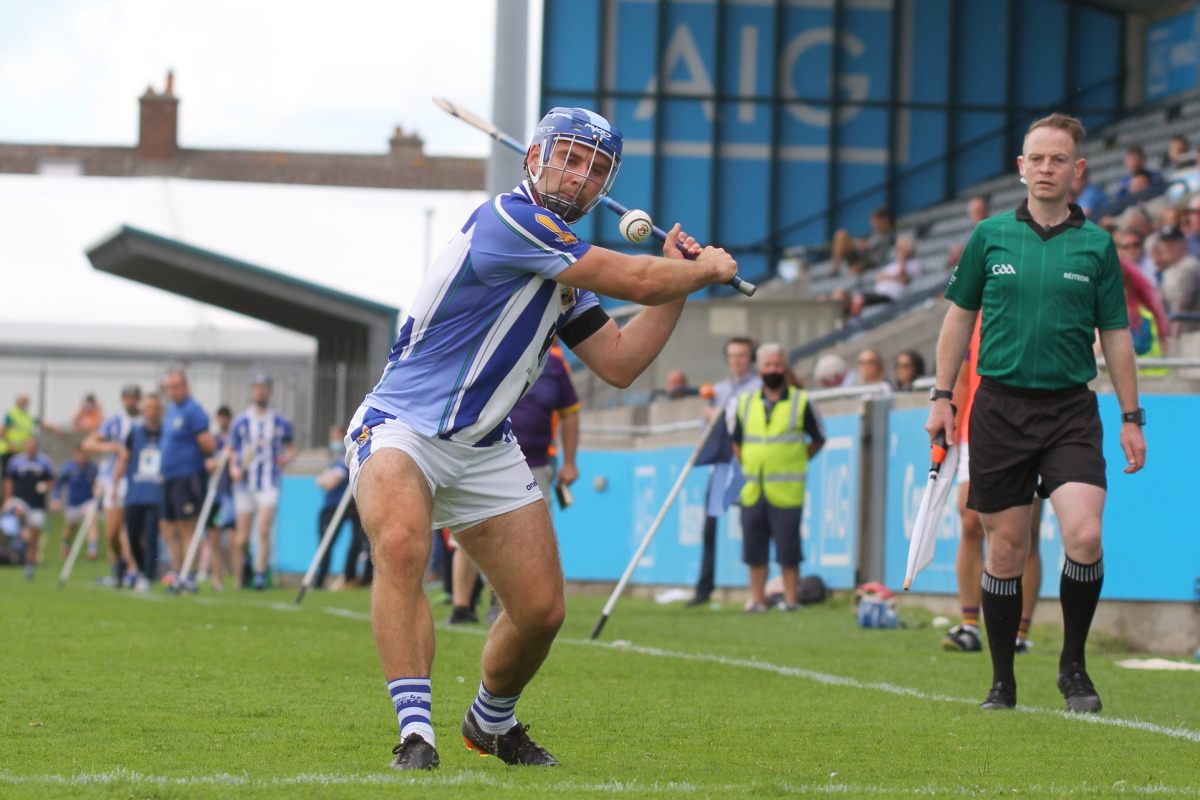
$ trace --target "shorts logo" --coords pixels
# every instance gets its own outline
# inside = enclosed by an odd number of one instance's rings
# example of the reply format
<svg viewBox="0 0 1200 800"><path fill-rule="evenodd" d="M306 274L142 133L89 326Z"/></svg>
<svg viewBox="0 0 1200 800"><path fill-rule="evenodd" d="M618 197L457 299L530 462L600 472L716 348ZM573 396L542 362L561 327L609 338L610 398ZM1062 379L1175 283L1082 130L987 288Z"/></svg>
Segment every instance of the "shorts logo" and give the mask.
<svg viewBox="0 0 1200 800"><path fill-rule="evenodd" d="M536 481L535 481L526 485L525 489L528 491L532 490L537 487L537 485Z"/></svg>
<svg viewBox="0 0 1200 800"><path fill-rule="evenodd" d="M991 271L993 275L1015 275L1016 273L1014 267L1009 264L996 264L991 267Z"/></svg>
<svg viewBox="0 0 1200 800"><path fill-rule="evenodd" d="M364 424L360 433L356 439L357 443L361 446L366 444L370 437L371 433L370 429Z"/></svg>
<svg viewBox="0 0 1200 800"><path fill-rule="evenodd" d="M549 217L543 214L536 214L535 218L539 224L556 234L555 240L567 247L576 244L581 240L568 230L564 231Z"/></svg>
<svg viewBox="0 0 1200 800"><path fill-rule="evenodd" d="M1078 281L1086 283L1090 283L1090 277L1076 273L1066 272L1062 275L1066 279Z"/></svg>

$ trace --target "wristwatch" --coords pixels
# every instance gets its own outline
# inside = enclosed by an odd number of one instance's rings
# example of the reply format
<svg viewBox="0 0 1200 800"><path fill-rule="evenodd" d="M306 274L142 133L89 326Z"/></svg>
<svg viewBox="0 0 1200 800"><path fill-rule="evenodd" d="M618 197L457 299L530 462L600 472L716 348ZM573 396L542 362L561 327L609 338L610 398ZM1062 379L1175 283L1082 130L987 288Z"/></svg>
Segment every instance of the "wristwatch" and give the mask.
<svg viewBox="0 0 1200 800"><path fill-rule="evenodd" d="M1131 412L1126 412L1122 414L1122 423L1133 423L1143 427L1146 423L1145 408L1139 408L1135 411Z"/></svg>
<svg viewBox="0 0 1200 800"><path fill-rule="evenodd" d="M940 399L952 399L953 395L953 391L940 390L933 386L930 391L930 402Z"/></svg>

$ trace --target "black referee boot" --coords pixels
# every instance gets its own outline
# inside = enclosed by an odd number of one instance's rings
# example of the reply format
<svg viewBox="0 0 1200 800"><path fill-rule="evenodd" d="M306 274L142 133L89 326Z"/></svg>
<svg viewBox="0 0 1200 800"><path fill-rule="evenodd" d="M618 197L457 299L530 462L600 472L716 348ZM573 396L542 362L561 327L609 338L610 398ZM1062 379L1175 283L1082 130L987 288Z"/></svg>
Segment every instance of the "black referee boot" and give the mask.
<svg viewBox="0 0 1200 800"><path fill-rule="evenodd" d="M986 710L1010 710L1016 707L1016 685L1007 685L997 680L992 686L986 698L979 707Z"/></svg>
<svg viewBox="0 0 1200 800"><path fill-rule="evenodd" d="M1102 703L1083 665L1078 662L1061 666L1057 681L1057 685L1065 700L1068 708L1071 712L1090 713L1098 713L1102 708Z"/></svg>

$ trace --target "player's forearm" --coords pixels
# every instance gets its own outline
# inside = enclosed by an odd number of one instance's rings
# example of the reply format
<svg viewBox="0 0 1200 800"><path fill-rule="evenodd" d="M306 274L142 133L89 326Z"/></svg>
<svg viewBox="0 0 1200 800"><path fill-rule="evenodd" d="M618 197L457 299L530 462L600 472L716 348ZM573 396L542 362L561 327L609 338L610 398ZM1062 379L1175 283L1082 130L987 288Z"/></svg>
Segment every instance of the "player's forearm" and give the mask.
<svg viewBox="0 0 1200 800"><path fill-rule="evenodd" d="M580 429L580 425L578 412L573 412L561 417L561 436L563 448L563 465L575 465Z"/></svg>
<svg viewBox="0 0 1200 800"><path fill-rule="evenodd" d="M654 361L670 336L679 318L686 298L682 297L670 303L645 308L619 332L610 352L610 363L618 385L628 386Z"/></svg>
<svg viewBox="0 0 1200 800"><path fill-rule="evenodd" d="M716 271L703 262L646 255L635 257L636 263L632 276L636 282L634 301L647 306L658 306L671 303L712 284L718 277Z"/></svg>
<svg viewBox="0 0 1200 800"><path fill-rule="evenodd" d="M1108 372L1122 412L1136 411L1139 406L1138 396L1136 359L1130 335L1127 328L1100 331L1100 340Z"/></svg>
<svg viewBox="0 0 1200 800"><path fill-rule="evenodd" d="M938 341L936 353L936 385L939 390L951 391L954 386L969 343L977 312L966 310L952 303L944 320Z"/></svg>

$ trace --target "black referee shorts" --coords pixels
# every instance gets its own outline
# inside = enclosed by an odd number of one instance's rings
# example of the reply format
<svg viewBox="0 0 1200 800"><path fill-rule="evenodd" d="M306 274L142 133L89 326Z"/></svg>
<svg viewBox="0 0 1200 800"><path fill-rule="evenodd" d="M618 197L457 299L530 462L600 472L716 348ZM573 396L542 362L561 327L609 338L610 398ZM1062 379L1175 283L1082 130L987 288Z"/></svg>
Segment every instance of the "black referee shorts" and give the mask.
<svg viewBox="0 0 1200 800"><path fill-rule="evenodd" d="M1095 393L1083 385L1061 390L1027 390L1001 384L984 377L978 387L971 409L968 508L981 513L996 513L1012 507L1031 504L1035 491L1047 497L1065 483L1075 482L1093 485L1106 489L1106 464L1102 449L1103 432Z"/></svg>

